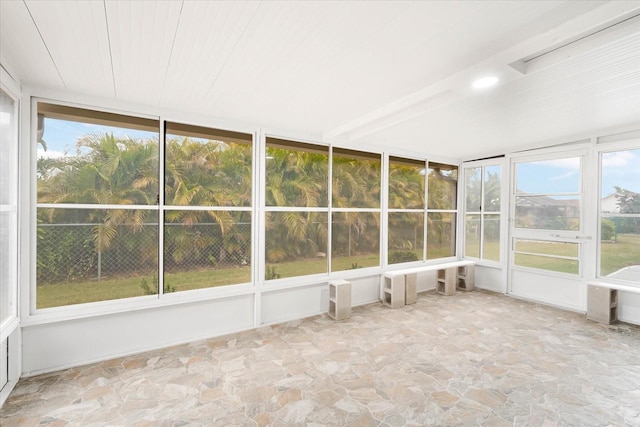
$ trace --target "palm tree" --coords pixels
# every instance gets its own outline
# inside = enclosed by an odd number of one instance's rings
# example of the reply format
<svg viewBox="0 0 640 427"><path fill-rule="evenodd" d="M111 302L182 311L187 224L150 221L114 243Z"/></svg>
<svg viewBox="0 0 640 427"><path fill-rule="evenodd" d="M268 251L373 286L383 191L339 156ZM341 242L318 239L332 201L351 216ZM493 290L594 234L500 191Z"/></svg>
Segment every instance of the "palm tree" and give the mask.
<svg viewBox="0 0 640 427"><path fill-rule="evenodd" d="M267 215L266 227L267 239L267 262L275 262L295 259L301 257L312 257L319 253L325 253L327 245L327 214L320 212L308 212L296 211L295 207L321 207L328 206L328 154L307 152L273 147L267 147L266 198L267 206L292 207L288 212L273 212Z"/></svg>
<svg viewBox="0 0 640 427"><path fill-rule="evenodd" d="M39 209L38 214L40 221L51 224L93 224L91 231L95 254L99 257L118 241L119 251L113 251L113 256L121 257L125 254L136 255L140 265L157 263L157 248L149 253L133 250L126 251L122 248L139 245L141 239L132 236L141 233L150 219L150 210L126 209L127 205L150 205L156 202L158 191L158 161L157 138L144 141L116 137L112 134L92 135L82 137L77 143L77 155L41 162L42 170L38 175L38 202L68 205L64 208ZM99 206L95 209L72 209L75 204L94 204ZM102 204L122 205L123 209L99 209ZM100 276L101 262L89 262L98 267Z"/></svg>
<svg viewBox="0 0 640 427"><path fill-rule="evenodd" d="M213 140L202 140L185 137L176 137L172 135L167 138L166 149L165 190L165 201L166 205L189 206L251 206L252 171L251 145L243 143L231 143ZM165 217L165 259L171 264L170 269L193 266L208 267L232 263L246 266L250 253L250 228L238 224L250 224L250 220L244 212L189 210L168 210Z"/></svg>

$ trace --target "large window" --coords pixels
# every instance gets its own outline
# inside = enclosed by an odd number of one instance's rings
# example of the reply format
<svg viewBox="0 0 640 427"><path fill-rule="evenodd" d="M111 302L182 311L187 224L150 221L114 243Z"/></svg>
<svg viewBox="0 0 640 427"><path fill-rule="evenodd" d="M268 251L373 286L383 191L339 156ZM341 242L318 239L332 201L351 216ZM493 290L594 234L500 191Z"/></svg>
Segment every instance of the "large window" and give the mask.
<svg viewBox="0 0 640 427"><path fill-rule="evenodd" d="M600 235L599 254L599 276L620 280L629 281L640 285L640 172L638 168L640 161L640 149L619 150L621 151L602 152L600 157L601 169Z"/></svg>
<svg viewBox="0 0 640 427"><path fill-rule="evenodd" d="M159 125L157 120L147 119L44 103L38 103L37 213L36 308L42 308L138 296L157 293L158 249L158 201L159 195L158 162Z"/></svg>
<svg viewBox="0 0 640 427"><path fill-rule="evenodd" d="M40 309L131 298L177 294L192 290L273 280L380 266L382 207L382 155L359 151L267 137L263 151L264 177L256 194L253 135L243 133L44 102L37 103L37 160L36 283L32 309ZM455 255L458 166L392 157L389 165L388 260L389 264L451 257ZM264 211L262 230L256 230L254 200L260 200ZM264 234L264 242L256 242L253 233ZM255 253L265 253L256 269ZM264 270L264 277L254 278L254 272ZM2 237L9 232L2 222Z"/></svg>
<svg viewBox="0 0 640 427"><path fill-rule="evenodd" d="M164 162L159 164L160 122L156 120L39 102L38 111L36 309L148 295L158 295L188 290L251 282L252 224L252 135L169 122L165 123Z"/></svg>
<svg viewBox="0 0 640 427"><path fill-rule="evenodd" d="M456 241L457 189L458 167L451 165L394 157L389 158L389 202L388 225L388 264L424 260L428 260L456 256ZM425 194L429 195L425 205Z"/></svg>
<svg viewBox="0 0 640 427"><path fill-rule="evenodd" d="M456 255L456 234L458 166L429 162L428 175L427 238L427 259L433 259L451 257Z"/></svg>
<svg viewBox="0 0 640 427"><path fill-rule="evenodd" d="M381 155L335 148L332 151L332 209L331 270L335 271L380 266L380 200L381 178Z"/></svg>
<svg viewBox="0 0 640 427"><path fill-rule="evenodd" d="M487 166L469 167L465 169L465 256L482 260L500 262L500 233L501 219L500 215L501 203L501 165L491 165Z"/></svg>
<svg viewBox="0 0 640 427"><path fill-rule="evenodd" d="M425 185L426 165L424 161L394 157L389 157L388 227L388 264L424 260L424 231L425 207Z"/></svg>
<svg viewBox="0 0 640 427"><path fill-rule="evenodd" d="M163 291L168 293L230 284L247 283L251 281L251 247L252 161L252 135L167 122L165 130L164 252L163 263L164 272Z"/></svg>
<svg viewBox="0 0 640 427"><path fill-rule="evenodd" d="M16 300L17 294L17 185L18 178L17 159L18 140L17 135L17 102L0 88L0 223L0 327L12 318L17 318ZM4 385L1 381L0 388Z"/></svg>
<svg viewBox="0 0 640 427"><path fill-rule="evenodd" d="M313 274L328 273L327 249L328 241L328 199L329 147L296 142L267 137L266 146L266 176L265 189L266 197L265 242L265 279L268 280Z"/></svg>

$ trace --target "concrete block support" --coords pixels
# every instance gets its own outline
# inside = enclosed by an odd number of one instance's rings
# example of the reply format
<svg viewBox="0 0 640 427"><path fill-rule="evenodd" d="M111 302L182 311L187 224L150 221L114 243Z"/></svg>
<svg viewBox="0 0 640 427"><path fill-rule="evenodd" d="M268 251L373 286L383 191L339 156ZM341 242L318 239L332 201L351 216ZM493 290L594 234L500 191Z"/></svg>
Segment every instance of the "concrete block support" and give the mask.
<svg viewBox="0 0 640 427"><path fill-rule="evenodd" d="M399 308L405 305L405 275L396 275L398 276L384 278L383 301L384 305L391 308Z"/></svg>
<svg viewBox="0 0 640 427"><path fill-rule="evenodd" d="M335 320L342 320L351 317L351 282L344 280L334 280L329 282L329 306L328 315Z"/></svg>
<svg viewBox="0 0 640 427"><path fill-rule="evenodd" d="M614 323L617 319L617 290L606 287L588 285L587 296L587 318L602 323L609 324Z"/></svg>
<svg viewBox="0 0 640 427"><path fill-rule="evenodd" d="M451 268L440 269L437 271L437 275L436 292L439 294L449 296L454 295L456 290L457 268L455 267L449 267Z"/></svg>

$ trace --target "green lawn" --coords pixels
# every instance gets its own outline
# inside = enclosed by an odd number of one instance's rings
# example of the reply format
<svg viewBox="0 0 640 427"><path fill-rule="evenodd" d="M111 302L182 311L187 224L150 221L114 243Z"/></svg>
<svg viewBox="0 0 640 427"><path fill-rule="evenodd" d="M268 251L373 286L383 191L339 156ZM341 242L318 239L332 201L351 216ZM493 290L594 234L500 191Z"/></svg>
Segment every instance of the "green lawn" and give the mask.
<svg viewBox="0 0 640 427"><path fill-rule="evenodd" d="M601 274L604 276L628 266L640 264L640 235L628 234L618 234L616 242L602 242L601 249ZM516 262L518 265L555 271L576 274L578 273L578 265L576 261L558 259L540 256L533 256L521 254L516 254ZM544 252L552 255L573 256L577 255L577 249L571 247L564 244L560 244L532 242L523 242L518 245L518 250L526 252Z"/></svg>
<svg viewBox="0 0 640 427"><path fill-rule="evenodd" d="M640 235L630 234L617 234L617 242L602 242L601 269L601 274L605 276L627 266L640 265Z"/></svg>
<svg viewBox="0 0 640 427"><path fill-rule="evenodd" d="M151 289L156 288L153 277L153 273L130 277L122 277L105 279L101 281L90 281L43 285L37 287L37 308L43 308L132 297L146 295L142 285L143 279ZM176 273L165 273L165 288L169 287L178 291L182 291L240 283L249 282L251 275L250 267L236 267L224 269L205 269Z"/></svg>
<svg viewBox="0 0 640 427"><path fill-rule="evenodd" d="M100 282L95 281L75 282L51 285L41 285L37 287L37 308L44 308L115 299L127 298L146 295L141 285L144 279L153 288L153 272L146 275L105 279ZM206 269L165 274L165 285L176 291L182 291L249 282L251 278L250 266L221 269ZM606 275L627 266L640 264L640 235L618 234L616 242L602 242L602 275ZM269 265L275 267L275 271L281 278L307 275L327 272L327 259L317 258ZM577 265L574 261L518 254L516 260L519 265L569 273L577 273ZM378 254L348 257L336 257L332 259L333 271L340 271L379 265ZM535 242L521 242L518 247L519 251L532 252L544 252L555 255L567 255L567 246ZM485 246L485 255L497 254L499 250L499 242L487 242ZM441 254L430 249L430 258ZM441 248L442 257L449 253Z"/></svg>
<svg viewBox="0 0 640 427"><path fill-rule="evenodd" d="M110 278L99 281L89 281L42 285L37 287L37 308L45 308L83 303L125 298L146 295L142 285L144 279L150 288L155 289L153 273L131 277ZM251 266L213 269L204 269L171 273L166 273L164 277L165 287L172 291L176 292L250 282L251 278ZM290 262L267 265L275 267L275 272L282 278L299 276L327 272L327 261L324 257ZM350 270L354 267L361 268L379 265L379 259L378 254L347 257L336 257L332 261L334 271Z"/></svg>
<svg viewBox="0 0 640 427"><path fill-rule="evenodd" d="M607 275L627 266L640 264L640 235L628 234L617 234L617 242L602 241L601 271L603 276ZM577 274L578 267L577 262L540 256L534 256L522 254L516 254L516 265L568 273ZM575 245L537 242L520 242L517 249L522 252L545 253L552 255L577 256L577 250ZM486 258L498 260L499 242L485 242L484 249ZM477 253L478 241L467 239L468 253Z"/></svg>

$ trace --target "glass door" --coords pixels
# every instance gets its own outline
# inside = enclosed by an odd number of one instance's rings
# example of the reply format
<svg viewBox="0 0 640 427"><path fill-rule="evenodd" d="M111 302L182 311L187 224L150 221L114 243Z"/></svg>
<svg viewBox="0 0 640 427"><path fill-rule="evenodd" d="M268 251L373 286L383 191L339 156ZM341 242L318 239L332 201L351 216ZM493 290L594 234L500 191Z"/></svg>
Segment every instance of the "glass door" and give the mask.
<svg viewBox="0 0 640 427"><path fill-rule="evenodd" d="M17 204L18 164L17 101L0 87L0 189L0 253L0 391L9 383L9 356L8 349L10 336L18 326L17 299Z"/></svg>
<svg viewBox="0 0 640 427"><path fill-rule="evenodd" d="M512 177L510 213L509 281L508 288L511 295L572 309L583 310L585 300L583 280L585 275L583 261L591 236L587 235L584 217L583 173L587 150L564 153L529 155L512 159Z"/></svg>

